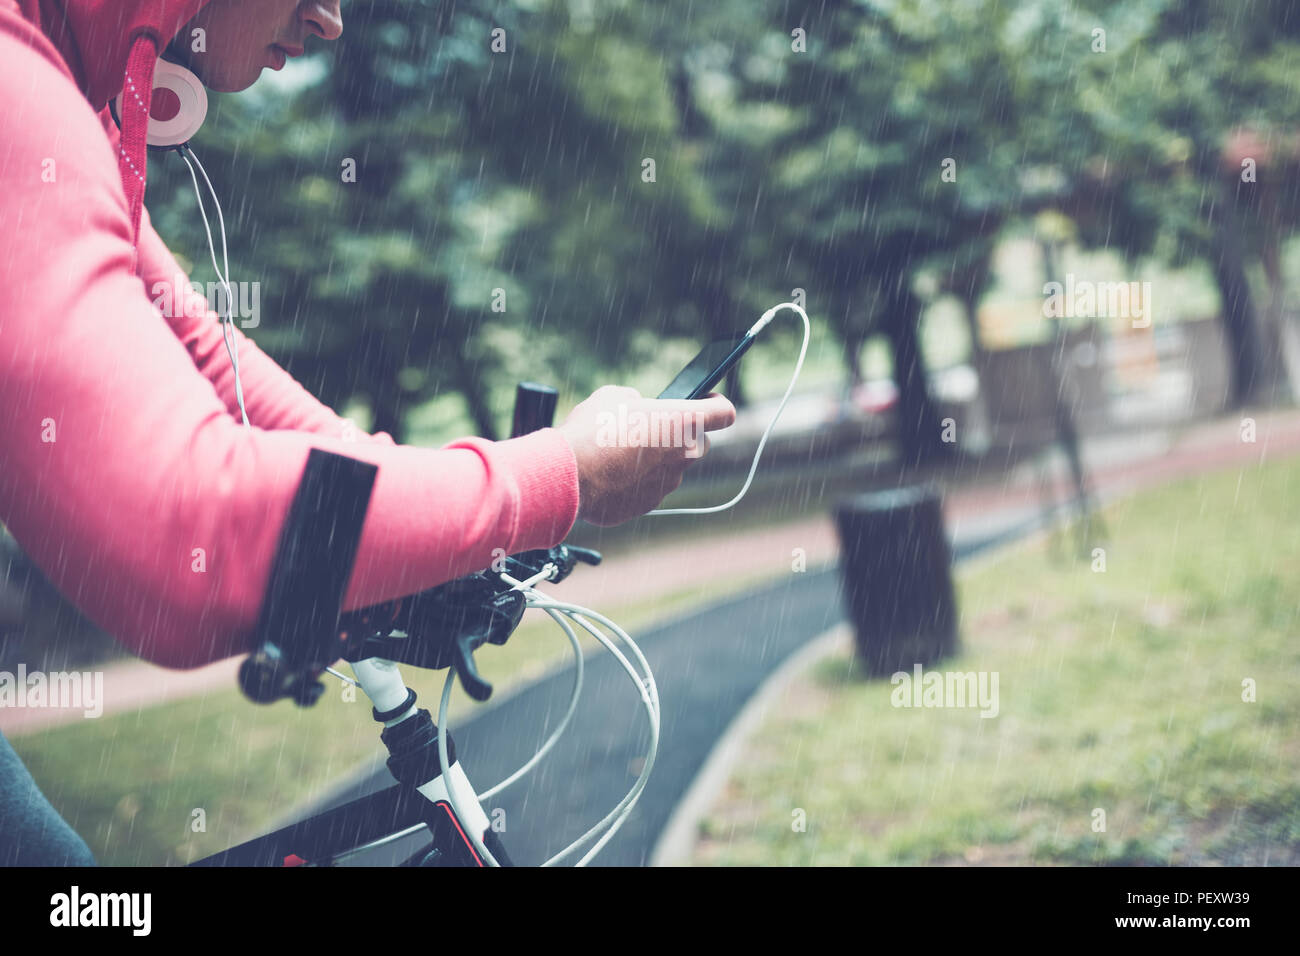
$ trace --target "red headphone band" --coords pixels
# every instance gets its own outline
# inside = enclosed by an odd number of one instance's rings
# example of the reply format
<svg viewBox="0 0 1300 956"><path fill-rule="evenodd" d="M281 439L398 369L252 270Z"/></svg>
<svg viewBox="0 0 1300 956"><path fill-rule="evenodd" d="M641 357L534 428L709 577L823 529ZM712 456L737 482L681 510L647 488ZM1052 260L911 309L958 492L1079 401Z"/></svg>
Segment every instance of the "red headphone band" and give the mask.
<svg viewBox="0 0 1300 956"><path fill-rule="evenodd" d="M121 130L119 149L119 169L127 198L133 249L138 235L147 177L146 146L150 104L152 100L153 76L158 54L157 47L152 37L142 34L134 42L129 52L124 81L124 88L118 99L118 111Z"/></svg>
<svg viewBox="0 0 1300 956"><path fill-rule="evenodd" d="M137 239L147 180L147 147L174 148L185 144L199 129L206 115L207 99L203 85L192 72L174 63L159 59L156 41L147 33L136 38L129 52L122 91L111 105L120 128L119 169L128 203L133 247Z"/></svg>

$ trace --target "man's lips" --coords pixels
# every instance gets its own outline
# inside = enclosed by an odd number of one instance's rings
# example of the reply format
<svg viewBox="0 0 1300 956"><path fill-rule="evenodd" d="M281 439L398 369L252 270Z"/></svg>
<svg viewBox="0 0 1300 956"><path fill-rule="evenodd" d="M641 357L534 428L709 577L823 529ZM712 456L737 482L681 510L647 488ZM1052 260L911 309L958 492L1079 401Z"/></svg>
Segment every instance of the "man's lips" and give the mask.
<svg viewBox="0 0 1300 956"><path fill-rule="evenodd" d="M304 47L294 47L277 44L275 44L270 47L272 54L272 68L278 70L282 68L288 58L300 56L305 52Z"/></svg>

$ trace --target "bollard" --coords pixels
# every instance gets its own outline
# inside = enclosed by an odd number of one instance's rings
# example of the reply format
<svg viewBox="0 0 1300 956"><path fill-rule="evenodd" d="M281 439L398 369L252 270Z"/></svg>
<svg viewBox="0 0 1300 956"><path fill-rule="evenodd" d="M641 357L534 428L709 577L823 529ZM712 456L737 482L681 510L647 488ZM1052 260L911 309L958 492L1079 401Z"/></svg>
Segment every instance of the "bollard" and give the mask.
<svg viewBox="0 0 1300 956"><path fill-rule="evenodd" d="M857 659L870 677L885 677L900 671L911 672L915 664L929 665L956 652L958 644L956 605L951 574L951 555L944 527L940 496L932 486L916 486L894 490L866 493L839 502L835 508L835 519L841 546L842 593L847 615L854 630Z"/></svg>

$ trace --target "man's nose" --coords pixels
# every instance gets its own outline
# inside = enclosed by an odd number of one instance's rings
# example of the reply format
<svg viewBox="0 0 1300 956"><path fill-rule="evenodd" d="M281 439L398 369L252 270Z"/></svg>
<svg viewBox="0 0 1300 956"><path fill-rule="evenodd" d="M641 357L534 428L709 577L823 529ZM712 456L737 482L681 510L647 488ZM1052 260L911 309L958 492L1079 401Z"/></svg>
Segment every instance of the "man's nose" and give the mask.
<svg viewBox="0 0 1300 956"><path fill-rule="evenodd" d="M315 33L326 40L335 40L341 35L343 28L340 5L340 0L329 0L329 2L319 2L319 0L313 0L304 5L303 18L310 26Z"/></svg>

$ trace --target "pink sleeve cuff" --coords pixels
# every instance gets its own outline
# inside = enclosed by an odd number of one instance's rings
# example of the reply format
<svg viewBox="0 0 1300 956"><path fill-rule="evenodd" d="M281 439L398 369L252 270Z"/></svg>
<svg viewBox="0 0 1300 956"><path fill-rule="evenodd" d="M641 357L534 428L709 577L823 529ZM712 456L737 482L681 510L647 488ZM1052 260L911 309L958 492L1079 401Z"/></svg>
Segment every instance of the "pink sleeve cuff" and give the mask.
<svg viewBox="0 0 1300 956"><path fill-rule="evenodd" d="M506 550L511 553L537 548L546 548L560 543L569 532L576 520L579 504L579 484L576 458L568 441L557 428L544 428L521 437L495 442L479 438L462 439L447 447L463 446L467 443L487 445L494 459L501 464L505 475L512 479L516 492L516 507L513 519L513 532Z"/></svg>
<svg viewBox="0 0 1300 956"><path fill-rule="evenodd" d="M576 458L568 441L558 429L546 428L521 437L498 443L518 484L519 494L514 538L509 553L559 544L568 534L576 520L579 504L579 485Z"/></svg>

